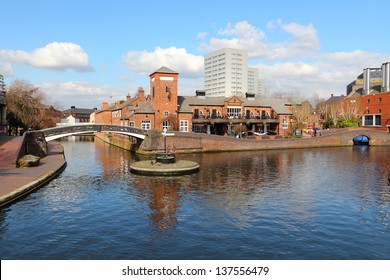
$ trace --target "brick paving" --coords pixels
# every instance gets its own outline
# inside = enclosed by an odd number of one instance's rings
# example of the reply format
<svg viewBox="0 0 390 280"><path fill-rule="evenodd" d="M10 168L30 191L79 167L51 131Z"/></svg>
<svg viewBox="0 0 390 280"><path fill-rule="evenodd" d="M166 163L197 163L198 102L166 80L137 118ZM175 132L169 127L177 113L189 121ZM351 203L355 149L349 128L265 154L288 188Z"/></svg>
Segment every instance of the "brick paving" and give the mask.
<svg viewBox="0 0 390 280"><path fill-rule="evenodd" d="M27 168L17 168L16 163L17 155L21 146L22 141L22 137L0 136L0 207L5 205L17 198L30 192L46 183L50 178L57 175L65 167L66 163L63 153L62 147L57 142L48 142L48 155L44 158L41 159L39 166Z"/></svg>

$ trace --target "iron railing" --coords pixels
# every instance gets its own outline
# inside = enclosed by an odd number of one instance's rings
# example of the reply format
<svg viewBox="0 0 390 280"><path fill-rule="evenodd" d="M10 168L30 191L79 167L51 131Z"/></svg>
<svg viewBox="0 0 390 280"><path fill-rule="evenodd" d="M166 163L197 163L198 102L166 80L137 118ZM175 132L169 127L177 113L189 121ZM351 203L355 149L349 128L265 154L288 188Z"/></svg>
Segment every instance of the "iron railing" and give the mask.
<svg viewBox="0 0 390 280"><path fill-rule="evenodd" d="M137 128L128 126L113 125L97 124L84 124L82 125L76 125L56 127L49 128L41 130L45 137L53 136L57 135L87 132L113 132L113 133L117 132L121 132L137 134L146 136L147 130Z"/></svg>

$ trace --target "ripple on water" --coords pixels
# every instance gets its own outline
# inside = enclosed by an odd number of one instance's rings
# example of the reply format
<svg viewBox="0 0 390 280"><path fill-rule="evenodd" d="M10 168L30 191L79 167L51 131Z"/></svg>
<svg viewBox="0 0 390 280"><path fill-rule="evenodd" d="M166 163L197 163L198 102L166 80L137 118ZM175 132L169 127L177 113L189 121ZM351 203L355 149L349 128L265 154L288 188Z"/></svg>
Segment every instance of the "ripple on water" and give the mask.
<svg viewBox="0 0 390 280"><path fill-rule="evenodd" d="M200 163L200 173L179 177L157 177L137 176L128 172L129 163L135 159L128 152L92 142L81 144L64 142L68 165L63 174L49 184L16 203L0 210L0 256L4 259L251 259L390 259L389 201L390 191L383 174L390 171L389 148L373 149L357 153L349 148L317 149L210 154L180 155ZM21 244L12 247L8 244Z"/></svg>

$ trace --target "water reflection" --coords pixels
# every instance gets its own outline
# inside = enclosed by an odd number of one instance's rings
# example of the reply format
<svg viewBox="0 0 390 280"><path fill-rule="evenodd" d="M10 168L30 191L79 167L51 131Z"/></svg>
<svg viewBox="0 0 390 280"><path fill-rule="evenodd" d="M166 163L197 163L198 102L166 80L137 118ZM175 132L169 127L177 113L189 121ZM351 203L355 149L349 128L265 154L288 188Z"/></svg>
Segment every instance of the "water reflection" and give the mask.
<svg viewBox="0 0 390 280"><path fill-rule="evenodd" d="M386 171L390 169L388 158L388 148L383 152L374 152L381 149L372 147L368 149L345 148L319 149L306 153L301 150L265 151L255 152L180 155L177 157L196 161L200 163L201 169L199 173L181 177L156 177L138 176L130 174L128 167L135 159L130 153L108 145L100 141L96 141L96 159L101 163L103 171L103 180L110 180L120 174L126 174L131 177L132 184L147 201L150 211L147 215L156 230L174 229L177 225L177 212L181 205L180 200L183 192L199 196L208 207L213 207L224 211L228 216L238 220L242 223L251 221L253 212L259 211L260 206L272 200L272 207L282 207L291 218L299 220L310 220L314 209L322 206L324 200L331 204L344 203L339 194L343 193L348 197L358 197L361 201L361 212L366 210L374 197L378 204L386 208L389 202L389 188L384 184Z"/></svg>
<svg viewBox="0 0 390 280"><path fill-rule="evenodd" d="M186 159L199 162L201 167L199 173L175 177L152 177L135 175L129 172L129 165L137 158L129 152L106 144L98 140L93 142L64 142L68 165L63 174L47 186L8 208L0 210L0 257L8 258L24 256L28 258L135 259L140 258L157 259L229 258L278 259L386 259L390 258L390 188L387 184L387 175L390 171L390 149L386 147L371 147L367 150L356 150L352 148L341 148L178 155L178 159ZM8 243L23 244L18 248L7 248Z"/></svg>
<svg viewBox="0 0 390 280"><path fill-rule="evenodd" d="M180 205L180 197L179 193L180 185L175 179L155 177L150 178L142 176L138 176L134 181L136 187L140 192L142 194L147 197L149 207L151 211L148 215L155 230L164 230L176 228L177 218L176 213Z"/></svg>

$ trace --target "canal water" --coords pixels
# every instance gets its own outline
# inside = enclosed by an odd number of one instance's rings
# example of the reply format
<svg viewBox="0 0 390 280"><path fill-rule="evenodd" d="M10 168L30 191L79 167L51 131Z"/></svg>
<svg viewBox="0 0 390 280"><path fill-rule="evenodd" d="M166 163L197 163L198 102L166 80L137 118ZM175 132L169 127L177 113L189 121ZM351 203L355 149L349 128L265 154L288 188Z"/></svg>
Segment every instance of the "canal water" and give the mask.
<svg viewBox="0 0 390 280"><path fill-rule="evenodd" d="M138 158L126 151L106 144L100 141L69 141L61 141L65 149L68 166L60 176L49 184L14 204L0 210L0 259L7 259L282 259L390 259L390 188L387 184L387 177L390 171L390 147L371 147L365 150L350 147L183 155L178 158L199 161L201 168L199 173L178 177L150 177L133 175L129 171L129 164Z"/></svg>

